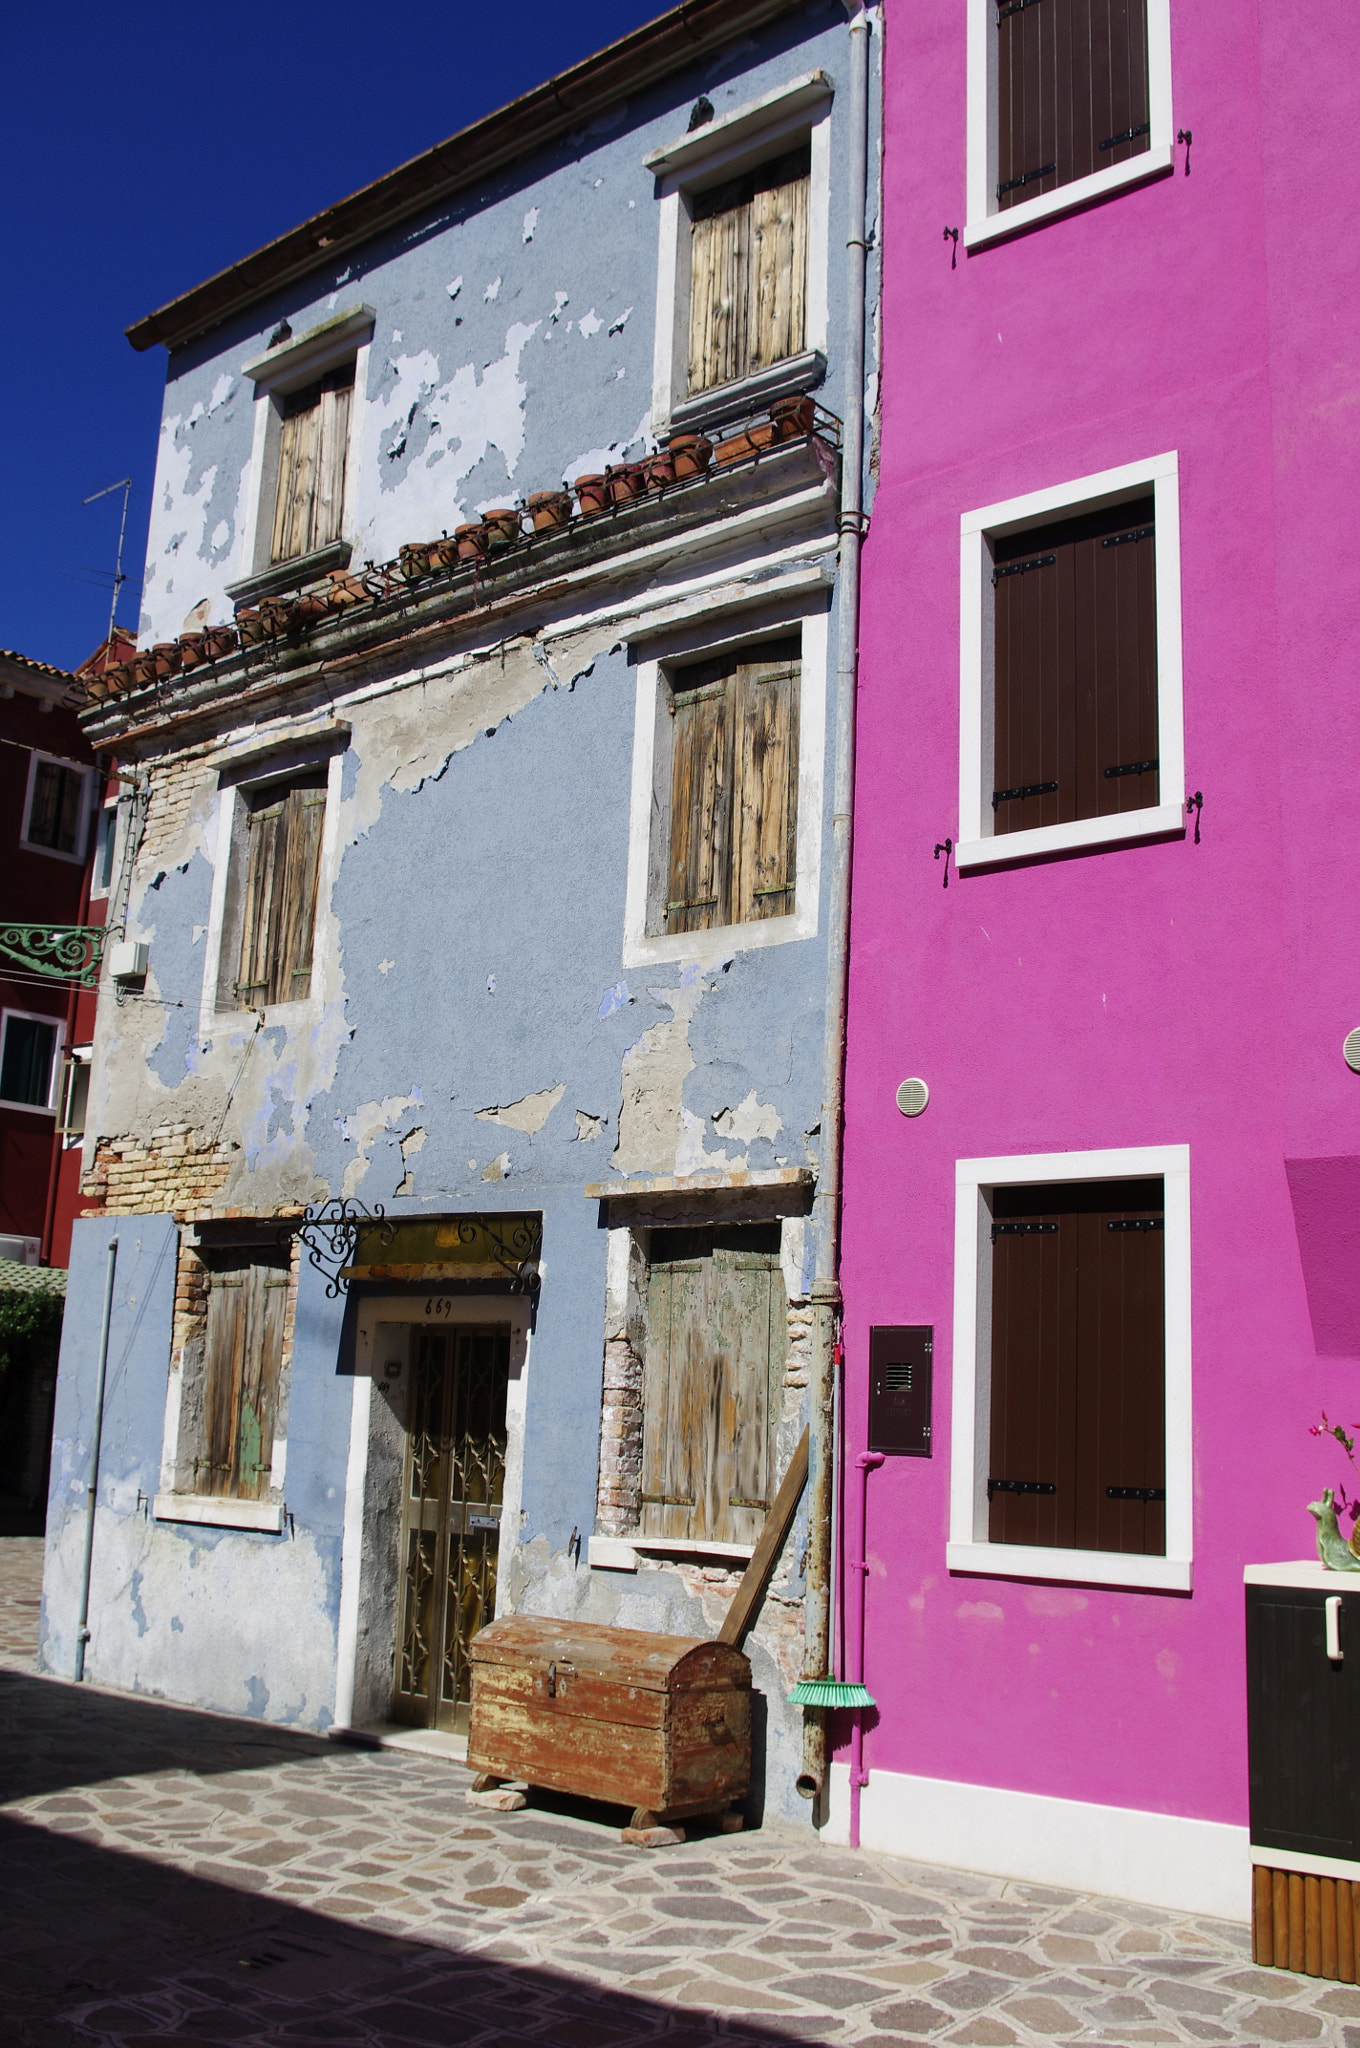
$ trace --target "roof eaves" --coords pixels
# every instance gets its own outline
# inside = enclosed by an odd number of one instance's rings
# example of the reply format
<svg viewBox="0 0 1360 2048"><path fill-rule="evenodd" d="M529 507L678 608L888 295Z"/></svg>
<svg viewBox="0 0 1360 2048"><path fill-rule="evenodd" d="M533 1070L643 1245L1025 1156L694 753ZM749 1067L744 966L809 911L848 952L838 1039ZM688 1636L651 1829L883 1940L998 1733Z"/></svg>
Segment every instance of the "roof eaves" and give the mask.
<svg viewBox="0 0 1360 2048"><path fill-rule="evenodd" d="M555 140L582 119L650 85L699 56L795 8L796 0L682 0L682 4L330 207L130 326L125 332L133 348L142 352L159 343L173 350L270 294L535 149Z"/></svg>

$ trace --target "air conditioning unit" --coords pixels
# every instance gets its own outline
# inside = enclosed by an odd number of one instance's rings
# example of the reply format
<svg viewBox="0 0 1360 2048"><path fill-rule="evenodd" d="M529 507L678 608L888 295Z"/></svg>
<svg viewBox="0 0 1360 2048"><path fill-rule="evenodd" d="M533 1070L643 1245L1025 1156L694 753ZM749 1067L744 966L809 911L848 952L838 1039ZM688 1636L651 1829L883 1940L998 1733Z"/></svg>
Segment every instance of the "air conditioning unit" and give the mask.
<svg viewBox="0 0 1360 2048"><path fill-rule="evenodd" d="M109 974L113 981L120 984L143 982L147 975L149 959L149 945L143 941L122 940L110 947L107 955Z"/></svg>
<svg viewBox="0 0 1360 2048"><path fill-rule="evenodd" d="M0 1260L36 1267L40 1260L41 1238L15 1235L0 1235Z"/></svg>

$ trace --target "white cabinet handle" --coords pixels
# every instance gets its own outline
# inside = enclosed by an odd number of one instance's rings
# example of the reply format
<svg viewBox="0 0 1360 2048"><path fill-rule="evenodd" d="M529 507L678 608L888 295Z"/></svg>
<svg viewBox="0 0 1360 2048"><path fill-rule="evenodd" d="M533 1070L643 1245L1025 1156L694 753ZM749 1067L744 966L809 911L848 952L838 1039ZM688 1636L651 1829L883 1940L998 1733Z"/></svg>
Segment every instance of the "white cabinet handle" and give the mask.
<svg viewBox="0 0 1360 2048"><path fill-rule="evenodd" d="M1327 1596L1324 1602L1325 1618L1325 1638L1326 1654L1329 1660L1336 1662L1344 1661L1344 1653L1340 1644L1339 1626L1342 1601L1340 1596Z"/></svg>

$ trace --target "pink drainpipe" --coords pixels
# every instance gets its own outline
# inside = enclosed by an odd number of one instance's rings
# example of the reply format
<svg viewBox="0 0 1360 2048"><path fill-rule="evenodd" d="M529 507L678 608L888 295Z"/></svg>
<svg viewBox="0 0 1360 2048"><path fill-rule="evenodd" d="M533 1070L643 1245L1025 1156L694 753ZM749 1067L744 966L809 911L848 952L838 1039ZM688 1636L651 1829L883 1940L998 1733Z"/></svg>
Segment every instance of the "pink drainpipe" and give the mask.
<svg viewBox="0 0 1360 2048"><path fill-rule="evenodd" d="M864 1669L867 1562L867 1513L868 1473L884 1462L883 1453L865 1452L856 1459L856 1469L859 1475L858 1502L858 1558L850 1560L854 1611L850 1631L847 1680L862 1685ZM863 1707L854 1709L851 1736L849 1841L852 1848L860 1847L860 1795L869 1778L863 1767Z"/></svg>

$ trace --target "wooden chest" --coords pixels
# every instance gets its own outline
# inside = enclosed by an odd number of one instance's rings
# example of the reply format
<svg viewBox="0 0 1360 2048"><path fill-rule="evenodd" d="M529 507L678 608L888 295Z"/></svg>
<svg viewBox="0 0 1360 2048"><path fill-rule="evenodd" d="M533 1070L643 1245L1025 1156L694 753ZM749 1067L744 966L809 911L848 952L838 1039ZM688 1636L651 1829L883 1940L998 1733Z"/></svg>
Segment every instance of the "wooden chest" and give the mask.
<svg viewBox="0 0 1360 2048"><path fill-rule="evenodd" d="M669 1819L721 1811L749 1789L751 1753L751 1673L744 1653L723 1643L521 1615L497 1621L479 1633L471 1643L472 1693L468 1764L475 1772L627 1806Z"/></svg>

